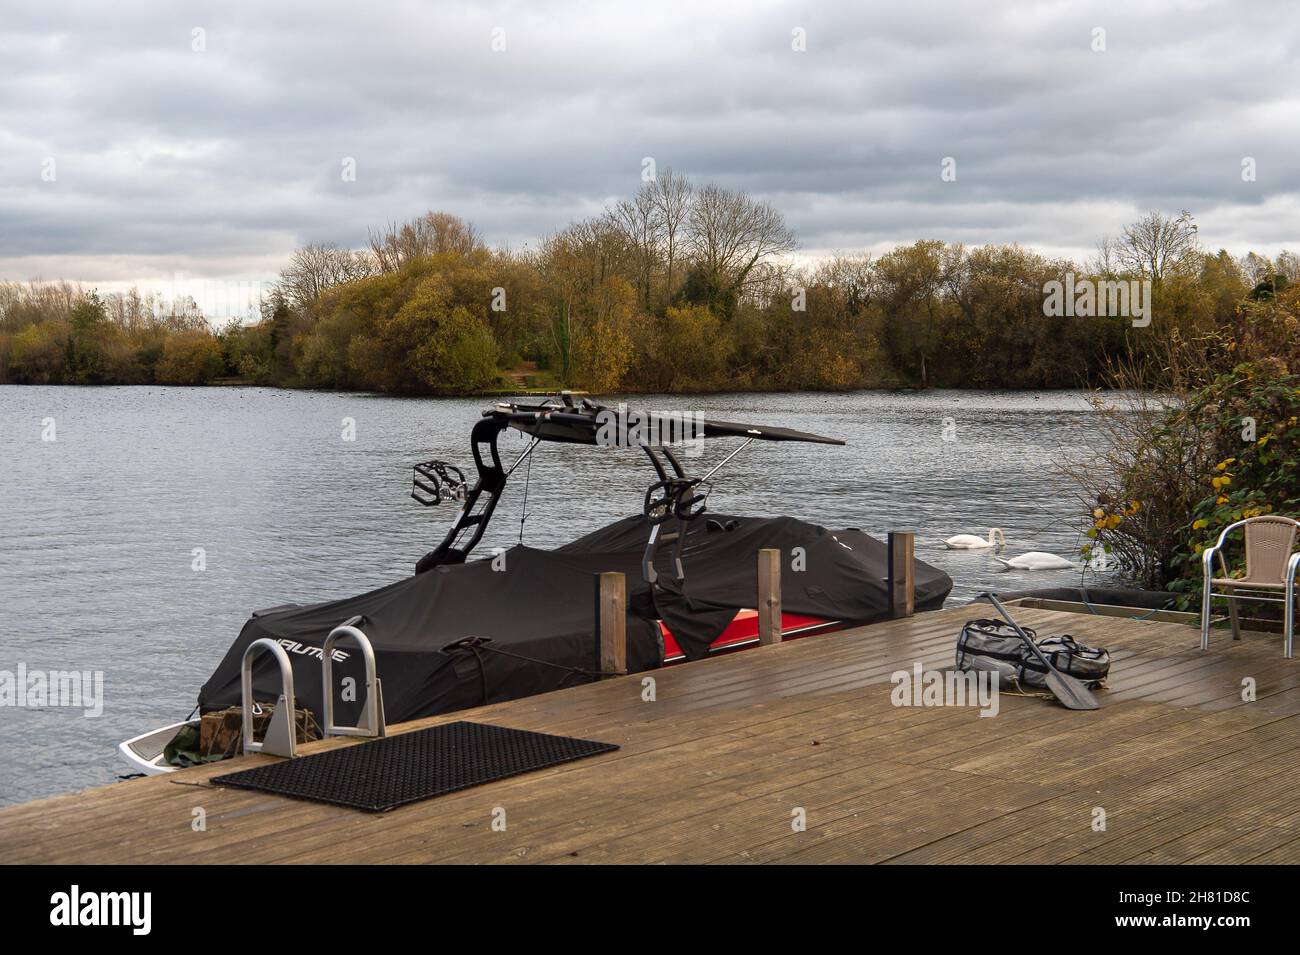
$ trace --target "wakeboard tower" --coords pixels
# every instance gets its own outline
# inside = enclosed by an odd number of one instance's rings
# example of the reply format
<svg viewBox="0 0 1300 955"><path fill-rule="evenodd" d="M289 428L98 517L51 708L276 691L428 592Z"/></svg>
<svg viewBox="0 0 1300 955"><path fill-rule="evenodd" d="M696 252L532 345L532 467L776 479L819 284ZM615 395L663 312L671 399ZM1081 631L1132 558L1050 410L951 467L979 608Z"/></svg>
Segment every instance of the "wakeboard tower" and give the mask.
<svg viewBox="0 0 1300 955"><path fill-rule="evenodd" d="M484 413L471 431L471 447L478 480L470 488L462 471L448 462L434 459L416 464L411 496L424 506L436 506L448 500L461 503L457 518L438 547L424 556L416 565L417 575L440 565L464 563L483 535L511 474L545 441L608 447L638 448L646 454L657 478L646 490L642 514L650 528L640 569L646 583L680 595L686 575L682 554L688 525L705 515L713 477L754 441L783 441L844 445L842 440L789 429L710 420L700 416L629 411L625 405L610 408L583 397L577 404L569 392L561 392L558 398L536 405L502 403ZM689 476L672 445L717 438L740 438L744 441L701 477ZM498 437L510 427L532 438L527 447L507 468L502 463L498 447ZM656 551L663 545L673 545L670 577L662 578L655 566Z"/></svg>
<svg viewBox="0 0 1300 955"><path fill-rule="evenodd" d="M757 645L757 555L765 549L803 558L782 589L782 638L808 637L889 617L887 545L856 528L831 530L793 518L715 514L707 506L716 475L755 441L840 445L841 440L784 428L710 420L697 415L638 413L563 394L540 404L501 403L485 411L470 431L474 477L445 460L417 463L410 494L421 504L458 506L451 528L408 577L359 596L254 612L198 694L199 714L257 712L257 701L276 700L286 685L301 710L355 727L391 724L591 682L602 677L592 586L601 573L620 572L626 580L626 672L633 673ZM640 512L549 551L520 544L480 559L473 554L513 473L545 442L634 449L646 455L652 472ZM176 768L177 739L194 739L201 720L192 718L122 742L118 750L139 771L156 775ZM944 572L917 560L913 568L917 611L941 607L953 583ZM683 446L722 437L740 440L702 475L688 473ZM506 464L497 441L510 428L530 438L524 451ZM369 689L360 699L338 699L338 678ZM336 646L335 634L359 632L362 640Z"/></svg>

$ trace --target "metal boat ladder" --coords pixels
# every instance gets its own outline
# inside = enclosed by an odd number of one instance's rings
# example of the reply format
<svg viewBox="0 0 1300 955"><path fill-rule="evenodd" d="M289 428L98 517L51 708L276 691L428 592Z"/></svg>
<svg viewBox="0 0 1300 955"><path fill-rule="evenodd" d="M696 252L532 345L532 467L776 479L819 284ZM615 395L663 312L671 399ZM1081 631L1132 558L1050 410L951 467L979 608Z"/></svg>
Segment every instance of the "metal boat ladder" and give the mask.
<svg viewBox="0 0 1300 955"><path fill-rule="evenodd" d="M362 618L354 617L332 630L322 647L323 736L386 737L386 727L381 682L378 677L373 647L364 633L356 625ZM247 754L260 752L290 758L296 757L296 716L292 665L284 648L270 638L258 638L247 647L242 659L241 678L243 752ZM362 653L365 665L365 702L360 720L356 726L338 726L334 721L333 655L337 644L346 639L355 643ZM280 671L281 691L262 741L255 741L253 719L256 712L253 696L252 668L254 659L264 650L274 655Z"/></svg>
<svg viewBox="0 0 1300 955"><path fill-rule="evenodd" d="M358 616L351 618L331 631L323 646L322 658L323 736L386 737L386 727L381 682L378 678L373 648L368 638L356 625L362 618ZM334 721L334 690L332 660L335 646L343 639L349 639L359 647L364 658L366 700L357 726L337 726Z"/></svg>
<svg viewBox="0 0 1300 955"><path fill-rule="evenodd" d="M288 655L279 644L268 638L258 638L247 647L242 658L241 674L242 729L244 754L261 752L291 758L296 755L296 721L292 667ZM277 661L281 678L281 690L273 713L261 742L254 741L254 708L252 678L253 659L263 650L270 651Z"/></svg>

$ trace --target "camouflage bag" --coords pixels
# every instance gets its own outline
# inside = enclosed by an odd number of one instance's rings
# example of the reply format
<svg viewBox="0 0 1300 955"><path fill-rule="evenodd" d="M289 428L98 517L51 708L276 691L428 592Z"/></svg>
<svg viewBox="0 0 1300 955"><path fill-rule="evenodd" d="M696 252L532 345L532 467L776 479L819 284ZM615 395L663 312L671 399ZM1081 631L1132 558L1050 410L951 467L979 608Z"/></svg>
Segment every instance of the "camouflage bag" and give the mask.
<svg viewBox="0 0 1300 955"><path fill-rule="evenodd" d="M198 729L187 723L165 749L165 759L171 766L186 767L229 758L242 752L242 707L235 706L201 716ZM296 705L296 742L303 743L322 738L320 727L310 709ZM255 734L262 736L275 710L275 704L255 704L253 723Z"/></svg>

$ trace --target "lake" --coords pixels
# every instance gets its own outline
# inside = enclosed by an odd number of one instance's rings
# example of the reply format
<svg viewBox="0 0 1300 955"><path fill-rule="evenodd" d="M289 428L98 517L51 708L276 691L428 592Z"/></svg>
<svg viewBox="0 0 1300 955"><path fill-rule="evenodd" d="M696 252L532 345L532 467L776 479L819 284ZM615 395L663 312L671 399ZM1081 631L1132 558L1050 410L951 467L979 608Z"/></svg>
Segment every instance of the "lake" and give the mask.
<svg viewBox="0 0 1300 955"><path fill-rule="evenodd" d="M121 739L188 716L202 684L254 609L354 595L411 574L415 561L440 540L453 515L451 508L422 508L409 497L412 464L435 456L472 472L467 432L489 399L417 399L250 388L97 388L0 386L0 485L5 526L0 545L0 600L7 615L0 643L0 670L90 670L104 673L104 714L86 719L79 708L0 708L0 805L109 782L127 769L114 752ZM633 407L702 412L714 418L794 427L847 440L847 447L755 443L719 474L709 507L721 513L787 514L835 528L856 527L881 536L891 529L917 532L917 556L945 569L956 581L950 605L983 590L1080 584L1082 570L1006 573L984 553L946 551L940 538L1001 526L1012 554L1035 549L1076 557L1080 541L1071 485L1053 466L1062 454L1086 446L1096 426L1083 392L1010 393L930 391L636 397ZM550 547L640 509L651 473L642 454L547 444L532 459L524 541ZM519 540L524 468L506 492L480 551ZM735 444L720 440L706 448L703 471ZM502 437L503 458L526 446L513 432ZM202 548L205 570L194 570L195 548ZM346 418L355 424L355 440L345 440Z"/></svg>

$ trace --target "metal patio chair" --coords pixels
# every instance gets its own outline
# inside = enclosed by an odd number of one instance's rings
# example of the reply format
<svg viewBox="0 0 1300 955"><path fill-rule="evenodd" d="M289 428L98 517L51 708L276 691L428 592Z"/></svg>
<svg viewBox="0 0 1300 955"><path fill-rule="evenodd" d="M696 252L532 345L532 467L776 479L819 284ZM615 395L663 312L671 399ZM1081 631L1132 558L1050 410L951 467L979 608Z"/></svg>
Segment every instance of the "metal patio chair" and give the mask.
<svg viewBox="0 0 1300 955"><path fill-rule="evenodd" d="M1295 611L1295 586L1300 553L1293 553L1300 521L1289 517L1268 515L1237 521L1223 530L1216 543L1202 553L1203 584L1201 648L1208 649L1212 599L1216 597L1227 600L1233 637L1240 640L1240 628L1236 605L1237 600L1260 600L1284 603L1284 657L1292 658ZM1246 574L1238 578L1230 577L1223 550L1228 534L1239 528L1244 528ZM1213 577L1213 564L1216 553L1222 577Z"/></svg>

